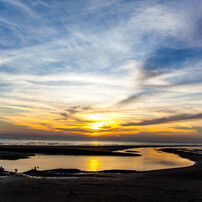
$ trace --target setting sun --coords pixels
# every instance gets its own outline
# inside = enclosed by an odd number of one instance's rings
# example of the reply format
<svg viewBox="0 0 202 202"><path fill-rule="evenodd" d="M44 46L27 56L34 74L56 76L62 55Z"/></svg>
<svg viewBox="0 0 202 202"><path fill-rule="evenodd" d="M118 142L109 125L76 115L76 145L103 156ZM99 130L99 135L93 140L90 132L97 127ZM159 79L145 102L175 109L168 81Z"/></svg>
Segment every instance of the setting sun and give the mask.
<svg viewBox="0 0 202 202"><path fill-rule="evenodd" d="M202 118L201 59L201 21L199 14L200 6L188 0L180 1L174 0L161 1L151 0L151 5L142 1L123 1L119 0L107 1L82 1L62 0L58 3L54 0L39 0L35 1L27 0L0 0L0 52L0 137L37 137L64 138L75 140L93 139L97 136L104 140L114 139L127 141L131 140L135 141L139 140L150 141L158 140L179 141L202 141L202 133L201 122ZM179 13L172 9L181 8ZM193 5L193 11L189 7Z"/></svg>
<svg viewBox="0 0 202 202"><path fill-rule="evenodd" d="M95 129L96 130L100 129L100 126L101 128L104 124L105 126L105 122L97 122L89 124L89 126L91 129Z"/></svg>

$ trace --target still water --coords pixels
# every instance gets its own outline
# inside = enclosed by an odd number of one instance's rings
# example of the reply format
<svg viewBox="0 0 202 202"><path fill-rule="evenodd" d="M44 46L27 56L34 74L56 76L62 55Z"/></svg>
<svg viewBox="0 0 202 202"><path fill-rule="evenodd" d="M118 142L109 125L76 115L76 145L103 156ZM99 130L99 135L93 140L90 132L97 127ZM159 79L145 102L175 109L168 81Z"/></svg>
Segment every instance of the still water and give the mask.
<svg viewBox="0 0 202 202"><path fill-rule="evenodd" d="M125 157L127 156L122 157L114 156L84 156L62 155L39 155L33 156L27 159L11 160L0 160L0 166L4 167L7 171L14 171L15 168L18 169L18 172L23 172L31 169L35 167L39 167L39 170L43 170L52 169L62 168L69 169L74 168L86 171L95 171L116 169L129 170L146 171L151 170L171 168L191 166L195 163L189 160L179 157L178 155L164 152L160 152L152 148L136 148L134 149L127 149L131 151L131 152L135 150L143 156L133 156ZM122 150L125 152L128 150Z"/></svg>

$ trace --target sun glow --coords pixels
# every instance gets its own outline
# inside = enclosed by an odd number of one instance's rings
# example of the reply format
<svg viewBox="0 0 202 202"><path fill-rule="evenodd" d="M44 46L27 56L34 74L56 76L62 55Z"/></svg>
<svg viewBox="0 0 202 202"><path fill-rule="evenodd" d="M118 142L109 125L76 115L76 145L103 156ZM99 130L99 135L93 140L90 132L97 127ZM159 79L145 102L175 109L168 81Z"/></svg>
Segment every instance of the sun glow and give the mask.
<svg viewBox="0 0 202 202"><path fill-rule="evenodd" d="M91 129L95 129L96 130L100 129L100 126L101 128L104 124L105 126L105 122L97 122L89 124L89 126Z"/></svg>
<svg viewBox="0 0 202 202"><path fill-rule="evenodd" d="M103 114L91 114L86 116L87 118L88 119L92 121L92 122L88 124L88 126L90 129L97 130L101 129L103 126L108 125L108 120L111 118Z"/></svg>
<svg viewBox="0 0 202 202"><path fill-rule="evenodd" d="M85 115L85 118L96 121L101 121L111 119L111 116L104 114L87 114L89 115Z"/></svg>

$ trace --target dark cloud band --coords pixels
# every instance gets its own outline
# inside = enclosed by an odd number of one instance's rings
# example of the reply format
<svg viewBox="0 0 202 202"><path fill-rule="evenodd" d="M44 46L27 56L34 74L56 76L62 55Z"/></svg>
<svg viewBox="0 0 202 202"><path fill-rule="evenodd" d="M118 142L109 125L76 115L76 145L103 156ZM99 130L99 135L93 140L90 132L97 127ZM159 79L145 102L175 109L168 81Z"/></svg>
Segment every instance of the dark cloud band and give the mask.
<svg viewBox="0 0 202 202"><path fill-rule="evenodd" d="M202 113L197 113L199 114L182 114L166 117L159 118L150 120L144 120L140 122L136 123L132 122L124 124L121 125L123 126L142 126L151 125L162 124L170 122L181 121L185 120L198 119L202 119Z"/></svg>

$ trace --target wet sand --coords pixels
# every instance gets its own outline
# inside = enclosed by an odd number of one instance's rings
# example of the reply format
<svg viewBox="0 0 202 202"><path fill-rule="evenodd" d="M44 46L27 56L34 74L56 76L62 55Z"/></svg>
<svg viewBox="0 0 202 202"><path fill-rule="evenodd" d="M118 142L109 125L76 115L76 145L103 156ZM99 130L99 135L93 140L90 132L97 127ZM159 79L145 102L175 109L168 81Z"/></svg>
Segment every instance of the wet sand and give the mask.
<svg viewBox="0 0 202 202"><path fill-rule="evenodd" d="M138 154L133 151L133 153L119 153L115 151L120 150L133 148L150 147L156 148L154 147L170 147L170 145L166 145L162 146L156 145L150 146L152 145L147 145L141 146L133 145L127 146L129 145L119 146L121 145L115 146L39 146L19 145L1 145L0 148L0 159L15 160L23 158L28 158L36 154L65 155L85 155L116 156L139 156L139 154ZM171 147L183 147L183 145L175 145ZM184 145L184 146L189 147L185 145Z"/></svg>
<svg viewBox="0 0 202 202"><path fill-rule="evenodd" d="M140 156L139 154L127 153L119 153L114 151L119 150L131 148L133 147L131 146L29 146L25 145L21 146L17 145L12 146L8 145L10 146L0 146L0 159L14 160L22 158L28 158L36 154L65 155L88 155L109 156Z"/></svg>
<svg viewBox="0 0 202 202"><path fill-rule="evenodd" d="M176 149L163 149L167 152L172 152L196 162L192 167L180 168L161 170L142 172L123 173L121 174L111 171L104 173L93 173L80 177L78 176L58 178L31 178L19 175L4 177L0 177L0 201L77 201L147 201L202 201L202 155L198 154L194 154Z"/></svg>

